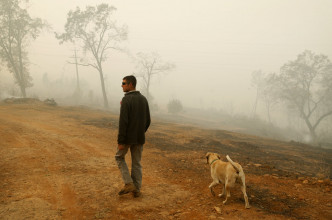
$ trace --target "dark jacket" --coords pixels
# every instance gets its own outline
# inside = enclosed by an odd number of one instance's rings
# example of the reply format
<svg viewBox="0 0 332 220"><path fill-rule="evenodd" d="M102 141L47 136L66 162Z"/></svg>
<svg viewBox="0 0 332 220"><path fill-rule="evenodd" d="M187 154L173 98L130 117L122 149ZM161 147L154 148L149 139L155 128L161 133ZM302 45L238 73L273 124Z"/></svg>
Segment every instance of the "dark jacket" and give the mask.
<svg viewBox="0 0 332 220"><path fill-rule="evenodd" d="M118 144L145 144L145 133L149 126L151 121L150 117L149 106L146 98L138 91L132 91L127 93L126 93L121 102L121 105L119 123Z"/></svg>

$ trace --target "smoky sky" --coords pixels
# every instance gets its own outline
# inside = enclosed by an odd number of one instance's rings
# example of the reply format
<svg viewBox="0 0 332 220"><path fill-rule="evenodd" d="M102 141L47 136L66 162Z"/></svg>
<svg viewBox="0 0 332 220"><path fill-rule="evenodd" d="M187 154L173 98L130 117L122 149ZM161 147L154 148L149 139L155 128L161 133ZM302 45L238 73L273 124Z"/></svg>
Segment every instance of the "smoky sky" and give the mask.
<svg viewBox="0 0 332 220"><path fill-rule="evenodd" d="M166 74L156 76L152 83L151 92L156 103L162 105L174 98L181 100L184 106L204 108L232 108L239 113L245 111L253 105L255 92L250 83L252 71L260 69L267 73L278 72L281 66L290 60L295 60L297 55L307 50L332 57L332 1L326 0L249 0L245 1L235 0L211 0L207 1L191 0L116 0L110 1L88 0L59 0L55 1L49 0L42 1L36 0L30 0L29 11L33 17L39 17L47 21L52 27L52 31L45 31L29 48L32 76L37 82L46 72L51 80L62 78L75 79L75 68L67 62L72 60L74 46L70 44L59 45L52 32L63 32L68 11L75 9L78 5L82 10L87 5L95 5L104 2L114 6L118 9L113 15L118 24L127 24L129 32L128 39L121 45L129 52L110 51L108 60L104 64L106 82L110 96L110 102L117 102L122 95L120 84L123 76L135 73L135 66L128 54L158 52L165 62L171 62L176 65L176 69ZM89 83L89 89L94 90L96 94L101 93L98 73L93 68L79 67L80 78Z"/></svg>

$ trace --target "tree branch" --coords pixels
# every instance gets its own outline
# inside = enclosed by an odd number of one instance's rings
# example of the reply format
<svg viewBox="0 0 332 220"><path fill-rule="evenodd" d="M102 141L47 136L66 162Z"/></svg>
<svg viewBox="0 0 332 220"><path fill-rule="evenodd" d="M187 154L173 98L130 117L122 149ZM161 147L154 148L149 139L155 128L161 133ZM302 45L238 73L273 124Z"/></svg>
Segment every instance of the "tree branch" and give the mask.
<svg viewBox="0 0 332 220"><path fill-rule="evenodd" d="M315 129L324 118L330 115L332 115L332 110L328 112L321 116L314 125L313 128Z"/></svg>
<svg viewBox="0 0 332 220"><path fill-rule="evenodd" d="M67 61L67 63L72 64L76 64L80 66L90 66L97 69L99 68L95 65L93 64L87 64L75 63Z"/></svg>
<svg viewBox="0 0 332 220"><path fill-rule="evenodd" d="M99 52L101 45L103 39L106 31L107 29L107 27L104 27L101 32L99 36L99 43L98 41L97 51L95 52L99 53ZM107 45L108 41L107 43L104 45Z"/></svg>

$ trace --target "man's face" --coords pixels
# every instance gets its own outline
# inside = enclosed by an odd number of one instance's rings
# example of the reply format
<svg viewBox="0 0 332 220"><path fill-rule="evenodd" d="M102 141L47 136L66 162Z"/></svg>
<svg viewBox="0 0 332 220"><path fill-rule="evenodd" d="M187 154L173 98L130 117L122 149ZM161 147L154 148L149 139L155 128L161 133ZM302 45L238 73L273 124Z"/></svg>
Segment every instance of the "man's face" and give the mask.
<svg viewBox="0 0 332 220"><path fill-rule="evenodd" d="M122 83L123 92L129 92L130 90L130 85L125 81L127 80L123 80Z"/></svg>

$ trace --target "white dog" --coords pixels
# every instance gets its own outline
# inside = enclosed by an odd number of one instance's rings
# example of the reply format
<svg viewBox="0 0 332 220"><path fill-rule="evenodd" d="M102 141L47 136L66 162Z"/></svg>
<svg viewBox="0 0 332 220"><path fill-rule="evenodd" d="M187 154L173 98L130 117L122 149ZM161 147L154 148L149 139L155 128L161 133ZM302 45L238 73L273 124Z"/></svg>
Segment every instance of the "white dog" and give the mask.
<svg viewBox="0 0 332 220"><path fill-rule="evenodd" d="M219 197L223 196L226 191L226 198L223 202L224 205L230 196L230 188L234 187L236 182L239 182L241 185L241 190L244 196L245 204L245 208L250 208L247 195L246 193L245 176L241 165L232 161L228 155L226 157L229 162L224 162L220 159L220 155L216 153L212 153L208 152L206 155L207 161L211 168L211 176L213 180L209 187L212 195L216 196L212 188L219 184L224 184L223 190Z"/></svg>

